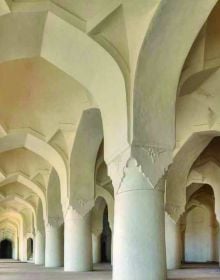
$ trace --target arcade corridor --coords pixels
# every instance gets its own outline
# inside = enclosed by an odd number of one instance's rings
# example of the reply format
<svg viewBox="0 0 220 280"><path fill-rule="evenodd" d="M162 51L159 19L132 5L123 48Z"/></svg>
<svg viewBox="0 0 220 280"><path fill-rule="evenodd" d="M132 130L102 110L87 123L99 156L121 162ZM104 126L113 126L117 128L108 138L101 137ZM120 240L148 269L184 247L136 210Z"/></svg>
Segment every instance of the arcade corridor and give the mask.
<svg viewBox="0 0 220 280"><path fill-rule="evenodd" d="M220 79L220 0L0 0L0 280L163 280L220 279Z"/></svg>

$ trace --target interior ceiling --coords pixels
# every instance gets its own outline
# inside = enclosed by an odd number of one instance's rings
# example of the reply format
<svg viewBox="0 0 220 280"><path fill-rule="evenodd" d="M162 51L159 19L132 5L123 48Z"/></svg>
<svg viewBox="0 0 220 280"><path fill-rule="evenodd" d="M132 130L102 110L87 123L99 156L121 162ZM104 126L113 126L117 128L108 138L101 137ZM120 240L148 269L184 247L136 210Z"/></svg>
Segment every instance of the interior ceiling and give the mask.
<svg viewBox="0 0 220 280"><path fill-rule="evenodd" d="M209 160L215 160L219 165L220 163L220 137L215 137L202 152L194 163L192 168L200 166L207 162Z"/></svg>
<svg viewBox="0 0 220 280"><path fill-rule="evenodd" d="M50 169L51 167L49 163L41 157L38 155L24 148L20 148L14 150L8 151L0 154L0 167L2 171L3 171L5 175L11 174L19 172L31 178L39 172L43 172L49 174Z"/></svg>
<svg viewBox="0 0 220 280"><path fill-rule="evenodd" d="M189 204L190 202L190 201L194 200L198 202L199 202L199 204L208 206L212 208L214 211L214 204L215 206L214 199L214 193L212 187L207 184L204 184L194 191L194 193L192 193L188 201Z"/></svg>
<svg viewBox="0 0 220 280"><path fill-rule="evenodd" d="M107 6L111 4L112 2L112 0L92 0L94 1L88 0L79 0L81 1L75 0L52 0L52 1L60 6L81 18L87 20L90 18L94 17L96 15Z"/></svg>
<svg viewBox="0 0 220 280"><path fill-rule="evenodd" d="M46 137L53 135L62 124L76 124L83 109L89 107L88 93L80 84L63 72L42 58L34 58L30 59L24 59L12 61L0 64L0 122L9 130L22 128L29 128Z"/></svg>
<svg viewBox="0 0 220 280"><path fill-rule="evenodd" d="M31 197L36 196L32 191L32 190L22 184L18 182L12 182L14 183L10 183L3 186L0 186L0 194L1 194L5 197L14 195L18 195L18 197L20 197L27 198L31 196Z"/></svg>

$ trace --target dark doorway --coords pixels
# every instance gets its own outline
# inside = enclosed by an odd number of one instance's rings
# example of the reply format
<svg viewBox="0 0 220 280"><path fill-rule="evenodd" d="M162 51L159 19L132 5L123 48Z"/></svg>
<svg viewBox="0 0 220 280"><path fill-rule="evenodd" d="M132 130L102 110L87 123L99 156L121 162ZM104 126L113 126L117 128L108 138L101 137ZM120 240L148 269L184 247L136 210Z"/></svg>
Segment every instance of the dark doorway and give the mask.
<svg viewBox="0 0 220 280"><path fill-rule="evenodd" d="M104 262L111 262L111 231L108 220L108 211L107 206L104 211L103 220L103 231L101 237L101 261Z"/></svg>
<svg viewBox="0 0 220 280"><path fill-rule="evenodd" d="M32 238L28 238L27 243L27 260L29 260L33 258L33 239Z"/></svg>
<svg viewBox="0 0 220 280"><path fill-rule="evenodd" d="M11 259L12 257L12 242L10 240L6 239L2 241L1 240L0 247L0 258L3 259Z"/></svg>

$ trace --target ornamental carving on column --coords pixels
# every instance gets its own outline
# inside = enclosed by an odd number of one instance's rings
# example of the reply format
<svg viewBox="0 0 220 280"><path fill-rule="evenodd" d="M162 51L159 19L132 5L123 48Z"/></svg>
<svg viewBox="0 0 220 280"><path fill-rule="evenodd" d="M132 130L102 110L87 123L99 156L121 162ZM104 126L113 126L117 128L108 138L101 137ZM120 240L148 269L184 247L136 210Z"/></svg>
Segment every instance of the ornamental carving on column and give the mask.
<svg viewBox="0 0 220 280"><path fill-rule="evenodd" d="M69 206L65 215L65 221L70 220L77 220L86 218L87 215L90 215L90 212L91 208L87 213L83 213L85 214L83 215L77 211L78 210L73 207L74 206Z"/></svg>
<svg viewBox="0 0 220 280"><path fill-rule="evenodd" d="M48 222L47 226L49 226L53 227L58 228L64 223L63 218L64 217L48 217Z"/></svg>
<svg viewBox="0 0 220 280"><path fill-rule="evenodd" d="M124 173L118 192L119 193L130 191L145 190L152 190L155 188L154 187L150 181L149 178L147 178L143 172L141 167L134 158L130 158L127 163L125 168L124 169Z"/></svg>
<svg viewBox="0 0 220 280"><path fill-rule="evenodd" d="M140 163L136 157L131 156L130 149L127 149L108 164L108 172L110 177L111 177L115 192L117 194L128 191L139 190L153 190L164 191L166 183L166 174L167 172L165 168L156 175L160 175L160 180L154 178L154 183L150 178L149 174L147 174L147 170L145 171ZM164 151L161 148L149 147L144 149L146 154L151 160L151 164L156 162Z"/></svg>
<svg viewBox="0 0 220 280"><path fill-rule="evenodd" d="M114 158L114 159L109 162L107 162L108 170L108 174L110 177L112 181L113 186L116 194L117 192L117 191L120 186L121 181L124 175L124 168L126 165L126 164L130 157L130 149L127 149L121 153Z"/></svg>
<svg viewBox="0 0 220 280"><path fill-rule="evenodd" d="M166 211L168 214L172 219L173 220L177 223L179 220L182 214L184 213L185 209L184 205L179 205L168 203L167 203L165 207Z"/></svg>

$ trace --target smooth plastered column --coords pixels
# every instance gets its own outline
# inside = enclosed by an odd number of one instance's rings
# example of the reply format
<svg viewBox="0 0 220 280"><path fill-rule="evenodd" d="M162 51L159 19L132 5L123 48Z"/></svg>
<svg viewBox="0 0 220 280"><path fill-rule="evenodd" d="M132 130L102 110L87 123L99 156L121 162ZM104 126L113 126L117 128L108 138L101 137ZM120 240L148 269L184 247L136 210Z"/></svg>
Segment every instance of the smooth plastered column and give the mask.
<svg viewBox="0 0 220 280"><path fill-rule="evenodd" d="M39 265L43 265L45 262L45 237L43 233L39 231L37 231L35 238L35 254L34 261L35 259L35 264Z"/></svg>
<svg viewBox="0 0 220 280"><path fill-rule="evenodd" d="M101 237L100 233L99 235L92 234L92 248L93 260L93 264L96 264L101 262Z"/></svg>
<svg viewBox="0 0 220 280"><path fill-rule="evenodd" d="M182 250L181 245L181 240L180 227L178 223L175 223L166 213L165 222L165 226L166 246L166 255L167 265L167 269L177 269L180 267L181 263Z"/></svg>
<svg viewBox="0 0 220 280"><path fill-rule="evenodd" d="M124 178L119 188L115 190L114 240L113 255L113 280L166 280L166 265L165 242L165 223L164 200L164 192L160 189L154 188L149 181L143 174L138 166L131 166L126 169Z"/></svg>
<svg viewBox="0 0 220 280"><path fill-rule="evenodd" d="M14 260L18 260L18 240L19 239L15 238L13 246L13 249L12 254L13 252L12 256Z"/></svg>
<svg viewBox="0 0 220 280"><path fill-rule="evenodd" d="M46 228L46 235L45 254L45 266L48 267L62 267L63 265L63 226L55 227L57 226L47 225Z"/></svg>
<svg viewBox="0 0 220 280"><path fill-rule="evenodd" d="M69 209L65 218L64 241L65 239L64 249L64 267L65 271L69 271L78 272L88 271L92 270L92 239L91 228L90 213L84 216L79 215L75 210L71 209Z"/></svg>

